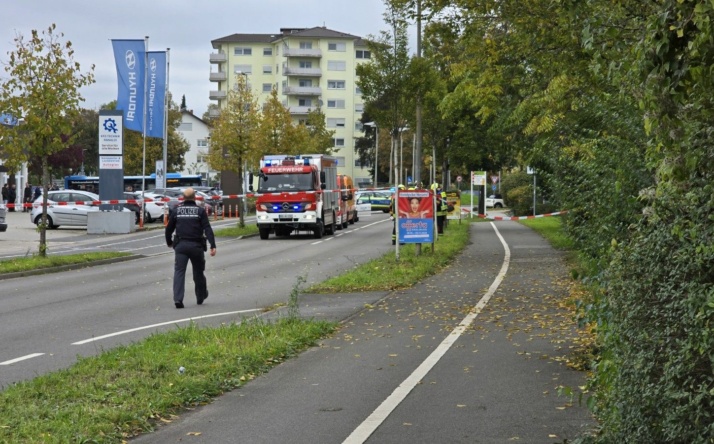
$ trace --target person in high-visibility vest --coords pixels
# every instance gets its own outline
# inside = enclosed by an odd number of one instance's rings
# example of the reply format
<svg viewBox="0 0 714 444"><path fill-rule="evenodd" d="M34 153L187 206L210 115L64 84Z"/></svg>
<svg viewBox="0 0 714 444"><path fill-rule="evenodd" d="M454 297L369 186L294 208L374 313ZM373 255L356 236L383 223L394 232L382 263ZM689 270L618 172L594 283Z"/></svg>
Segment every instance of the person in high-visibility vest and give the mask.
<svg viewBox="0 0 714 444"><path fill-rule="evenodd" d="M392 241L392 245L396 245L397 236L396 235L396 221L395 217L396 201L396 192L390 197L390 204L389 209L390 217L393 222ZM397 186L399 190L404 190L405 186L401 184Z"/></svg>
<svg viewBox="0 0 714 444"><path fill-rule="evenodd" d="M448 208L447 205L447 197L445 192L441 189L439 184L435 182L431 185L431 189L434 191L436 199L437 230L438 234L443 234L444 227L444 223L446 218Z"/></svg>

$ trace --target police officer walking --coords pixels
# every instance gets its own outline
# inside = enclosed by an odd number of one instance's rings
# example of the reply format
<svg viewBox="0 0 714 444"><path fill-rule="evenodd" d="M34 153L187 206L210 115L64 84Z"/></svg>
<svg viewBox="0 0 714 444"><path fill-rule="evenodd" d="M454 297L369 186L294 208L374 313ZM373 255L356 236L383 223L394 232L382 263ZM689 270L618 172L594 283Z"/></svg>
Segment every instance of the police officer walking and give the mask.
<svg viewBox="0 0 714 444"><path fill-rule="evenodd" d="M184 202L170 211L168 223L165 229L165 236L168 247L174 249L175 254L173 290L174 303L177 309L184 308L183 300L185 289L185 280L186 268L189 260L191 261L197 304L201 305L208 296L207 282L204 274L205 266L205 260L206 242L210 243L210 255L215 257L216 251L215 237L205 209L196 205L194 189L189 187L183 191ZM172 237L175 229L176 234Z"/></svg>

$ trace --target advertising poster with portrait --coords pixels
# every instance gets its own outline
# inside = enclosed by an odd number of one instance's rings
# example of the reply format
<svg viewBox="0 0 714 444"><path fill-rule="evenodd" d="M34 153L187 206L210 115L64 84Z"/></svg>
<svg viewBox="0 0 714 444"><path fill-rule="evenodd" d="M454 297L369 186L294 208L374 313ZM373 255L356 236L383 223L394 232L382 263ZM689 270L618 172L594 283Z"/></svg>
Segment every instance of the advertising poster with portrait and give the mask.
<svg viewBox="0 0 714 444"><path fill-rule="evenodd" d="M398 190L397 195L397 199L399 215L399 243L430 243L434 242L434 221L433 196L431 190Z"/></svg>

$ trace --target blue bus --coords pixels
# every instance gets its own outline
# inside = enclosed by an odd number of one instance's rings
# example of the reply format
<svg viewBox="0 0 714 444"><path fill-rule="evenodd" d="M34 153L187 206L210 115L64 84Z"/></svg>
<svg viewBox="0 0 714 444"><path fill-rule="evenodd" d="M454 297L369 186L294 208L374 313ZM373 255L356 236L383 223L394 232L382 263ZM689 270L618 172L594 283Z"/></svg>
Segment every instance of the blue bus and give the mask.
<svg viewBox="0 0 714 444"><path fill-rule="evenodd" d="M69 189L89 191L97 194L99 190L99 176L72 175L64 177L64 188ZM156 188L156 175L152 174L148 176L124 176L124 191L142 191L142 186L145 182L146 188L146 192ZM194 187L202 185L202 175L185 175L178 173L167 173L166 178L166 187Z"/></svg>

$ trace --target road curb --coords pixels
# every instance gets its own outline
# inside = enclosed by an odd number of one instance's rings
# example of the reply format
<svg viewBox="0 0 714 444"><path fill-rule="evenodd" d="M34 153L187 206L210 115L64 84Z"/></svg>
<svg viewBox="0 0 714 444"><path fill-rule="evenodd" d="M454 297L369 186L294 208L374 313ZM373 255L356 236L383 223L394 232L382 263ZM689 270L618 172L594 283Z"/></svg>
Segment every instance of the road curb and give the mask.
<svg viewBox="0 0 714 444"><path fill-rule="evenodd" d="M121 257L99 260L89 262L48 267L44 268L8 273L0 273L0 280L4 280L21 277L33 276L52 273L64 271L68 271L102 265L122 262L147 257L143 255L132 255Z"/></svg>

